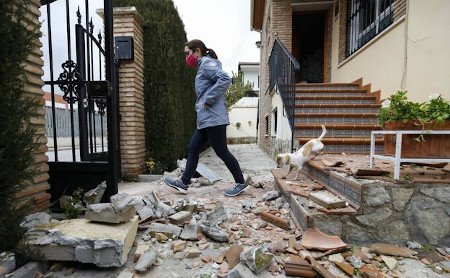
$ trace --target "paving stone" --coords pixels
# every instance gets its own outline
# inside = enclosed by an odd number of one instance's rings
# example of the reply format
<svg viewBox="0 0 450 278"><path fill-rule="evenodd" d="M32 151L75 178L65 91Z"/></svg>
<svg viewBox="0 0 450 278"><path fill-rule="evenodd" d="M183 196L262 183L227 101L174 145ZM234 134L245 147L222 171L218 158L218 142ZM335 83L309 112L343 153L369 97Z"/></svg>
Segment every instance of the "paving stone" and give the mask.
<svg viewBox="0 0 450 278"><path fill-rule="evenodd" d="M111 203L102 203L98 204L94 204L88 206L84 217L89 220L92 221L110 223L120 223L125 222L133 218L136 212L135 207L131 204L128 205L122 208L120 208L116 211Z"/></svg>
<svg viewBox="0 0 450 278"><path fill-rule="evenodd" d="M137 232L138 222L138 217L136 216L131 220L122 224L108 225L89 221L85 219L74 219L61 221L56 224L51 223L46 226L40 226L43 230L47 231L47 235L34 237L26 235L27 241L30 251L39 253L44 259L52 261L76 261L81 260L86 263L88 258L90 263L100 267L118 267L123 265L127 260L129 251L131 250Z"/></svg>
<svg viewBox="0 0 450 278"><path fill-rule="evenodd" d="M86 206L88 205L100 203L106 189L106 181L104 181L96 187L84 193L83 200Z"/></svg>
<svg viewBox="0 0 450 278"><path fill-rule="evenodd" d="M139 272L140 273L147 271L150 268L156 263L157 255L154 251L150 250L142 254L139 259L135 266L135 271Z"/></svg>
<svg viewBox="0 0 450 278"><path fill-rule="evenodd" d="M256 274L258 274L265 270L265 269L271 265L273 257L273 254L268 253L263 247L253 247L241 253L240 258L240 260L244 263Z"/></svg>
<svg viewBox="0 0 450 278"><path fill-rule="evenodd" d="M181 224L185 222L185 221L189 221L192 217L192 213L188 211L180 211L170 216L169 219L173 224Z"/></svg>

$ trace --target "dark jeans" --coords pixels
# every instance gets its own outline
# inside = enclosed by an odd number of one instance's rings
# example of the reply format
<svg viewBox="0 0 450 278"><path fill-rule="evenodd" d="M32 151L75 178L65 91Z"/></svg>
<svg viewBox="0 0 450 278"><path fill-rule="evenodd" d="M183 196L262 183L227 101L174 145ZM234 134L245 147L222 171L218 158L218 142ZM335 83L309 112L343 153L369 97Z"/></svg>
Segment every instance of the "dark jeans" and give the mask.
<svg viewBox="0 0 450 278"><path fill-rule="evenodd" d="M245 183L244 178L238 162L228 149L227 144L226 129L226 125L222 125L218 126L210 127L202 129L197 129L192 137L188 147L188 156L185 170L181 179L184 184L189 184L192 176L197 167L199 157L199 153L202 147L206 145L209 140L217 156L223 160L228 169L232 174L236 183Z"/></svg>

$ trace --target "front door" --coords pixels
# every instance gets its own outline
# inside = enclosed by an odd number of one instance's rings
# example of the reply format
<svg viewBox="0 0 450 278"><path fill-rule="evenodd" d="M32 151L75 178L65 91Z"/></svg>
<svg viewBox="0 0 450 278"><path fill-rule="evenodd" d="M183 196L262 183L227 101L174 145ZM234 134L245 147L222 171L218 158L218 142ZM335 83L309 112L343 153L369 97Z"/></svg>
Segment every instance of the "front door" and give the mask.
<svg viewBox="0 0 450 278"><path fill-rule="evenodd" d="M296 82L307 83L320 83L324 82L324 65L325 25L325 13L300 13L298 14L294 14L293 21L293 39L292 43L294 56L298 61L300 65L300 70L296 76Z"/></svg>

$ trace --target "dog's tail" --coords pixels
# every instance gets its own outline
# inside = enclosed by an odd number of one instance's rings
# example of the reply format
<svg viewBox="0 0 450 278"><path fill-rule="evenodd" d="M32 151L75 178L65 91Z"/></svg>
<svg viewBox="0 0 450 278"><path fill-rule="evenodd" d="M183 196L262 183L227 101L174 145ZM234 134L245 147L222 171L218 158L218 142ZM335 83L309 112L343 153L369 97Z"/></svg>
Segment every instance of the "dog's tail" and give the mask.
<svg viewBox="0 0 450 278"><path fill-rule="evenodd" d="M322 140L325 135L326 135L327 131L324 125L321 125L322 130L323 132L322 133L318 138L318 140Z"/></svg>

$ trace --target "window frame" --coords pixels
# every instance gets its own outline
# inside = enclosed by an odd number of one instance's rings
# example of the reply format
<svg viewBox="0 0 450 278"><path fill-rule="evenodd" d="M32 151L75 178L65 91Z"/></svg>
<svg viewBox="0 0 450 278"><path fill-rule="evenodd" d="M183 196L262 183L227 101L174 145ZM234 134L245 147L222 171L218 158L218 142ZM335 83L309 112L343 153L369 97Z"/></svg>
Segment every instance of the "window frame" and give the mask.
<svg viewBox="0 0 450 278"><path fill-rule="evenodd" d="M347 0L347 25L346 57L350 56L361 48L373 39L384 30L393 23L393 7L395 0ZM388 22L386 25L386 18Z"/></svg>

